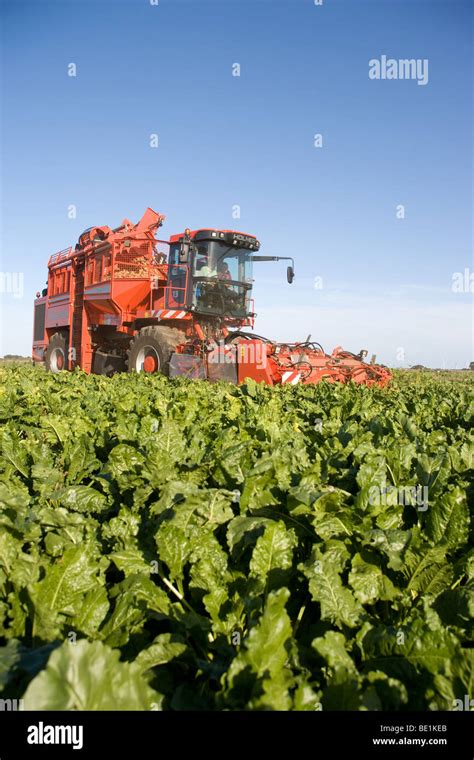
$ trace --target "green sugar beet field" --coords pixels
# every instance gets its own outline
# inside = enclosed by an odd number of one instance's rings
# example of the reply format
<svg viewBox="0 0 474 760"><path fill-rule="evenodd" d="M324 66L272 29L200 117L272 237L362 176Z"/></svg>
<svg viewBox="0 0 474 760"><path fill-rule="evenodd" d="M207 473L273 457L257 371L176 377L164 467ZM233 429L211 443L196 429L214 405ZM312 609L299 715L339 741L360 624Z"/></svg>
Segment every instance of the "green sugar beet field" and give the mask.
<svg viewBox="0 0 474 760"><path fill-rule="evenodd" d="M224 710L458 710L474 689L473 611L474 607L474 557L471 532L474 389L472 374L397 373L388 389L335 385L266 387L250 381L240 387L142 375L87 376L80 371L51 375L24 364L0 367L0 691L3 699L22 699L26 709Z"/></svg>

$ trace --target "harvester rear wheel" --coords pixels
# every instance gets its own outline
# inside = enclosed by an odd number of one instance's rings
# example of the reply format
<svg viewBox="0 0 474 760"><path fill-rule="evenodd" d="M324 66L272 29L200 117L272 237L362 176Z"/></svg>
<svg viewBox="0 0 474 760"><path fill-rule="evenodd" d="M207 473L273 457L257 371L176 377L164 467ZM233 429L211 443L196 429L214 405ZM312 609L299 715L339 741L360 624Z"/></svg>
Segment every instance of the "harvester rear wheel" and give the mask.
<svg viewBox="0 0 474 760"><path fill-rule="evenodd" d="M46 371L57 373L67 369L67 344L65 335L58 332L52 336L45 351L45 365Z"/></svg>
<svg viewBox="0 0 474 760"><path fill-rule="evenodd" d="M184 341L185 335L179 329L166 326L148 326L141 329L131 342L127 355L127 368L129 372L145 372L151 374L159 372L165 375L169 375L169 364L171 356L179 343Z"/></svg>

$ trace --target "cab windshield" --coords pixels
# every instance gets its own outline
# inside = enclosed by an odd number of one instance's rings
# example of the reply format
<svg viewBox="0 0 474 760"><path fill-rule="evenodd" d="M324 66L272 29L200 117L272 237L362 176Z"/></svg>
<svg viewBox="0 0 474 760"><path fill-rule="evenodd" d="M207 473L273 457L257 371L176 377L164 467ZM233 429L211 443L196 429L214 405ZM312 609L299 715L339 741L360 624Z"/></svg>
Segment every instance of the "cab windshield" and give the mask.
<svg viewBox="0 0 474 760"><path fill-rule="evenodd" d="M193 269L193 305L196 310L206 313L226 316L237 319L244 319L250 312L250 296L252 285L252 252L248 249L231 246L221 241L199 241L196 245Z"/></svg>
<svg viewBox="0 0 474 760"><path fill-rule="evenodd" d="M247 249L230 246L219 241L203 241L196 245L193 276L201 278L214 278L241 283L252 284L252 263L251 252Z"/></svg>

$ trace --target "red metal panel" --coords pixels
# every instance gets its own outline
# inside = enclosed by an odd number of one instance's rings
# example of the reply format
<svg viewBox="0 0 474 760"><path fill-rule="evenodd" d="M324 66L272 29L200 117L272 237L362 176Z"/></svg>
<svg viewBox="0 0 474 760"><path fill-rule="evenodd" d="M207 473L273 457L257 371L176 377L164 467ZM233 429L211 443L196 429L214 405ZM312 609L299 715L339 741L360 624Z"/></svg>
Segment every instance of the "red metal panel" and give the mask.
<svg viewBox="0 0 474 760"><path fill-rule="evenodd" d="M272 366L268 356L266 343L256 339L245 339L237 344L238 379L239 383L244 381L247 377L259 382L264 382L273 385L276 380L272 371Z"/></svg>
<svg viewBox="0 0 474 760"><path fill-rule="evenodd" d="M67 326L70 324L70 320L69 299L62 304L49 306L46 310L45 328L49 328Z"/></svg>

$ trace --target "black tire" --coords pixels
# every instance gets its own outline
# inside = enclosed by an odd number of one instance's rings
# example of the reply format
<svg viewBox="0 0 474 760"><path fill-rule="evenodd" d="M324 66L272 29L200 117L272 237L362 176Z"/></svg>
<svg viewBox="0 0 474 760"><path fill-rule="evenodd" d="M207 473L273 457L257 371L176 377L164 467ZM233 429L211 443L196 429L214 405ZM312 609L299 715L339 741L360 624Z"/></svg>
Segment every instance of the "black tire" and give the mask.
<svg viewBox="0 0 474 760"><path fill-rule="evenodd" d="M178 344L184 341L185 337L184 332L176 328L165 326L148 326L141 329L131 342L127 355L127 372L142 371L152 373L159 372L167 376L169 375L169 364L171 356ZM147 360L149 368L145 369L145 360Z"/></svg>
<svg viewBox="0 0 474 760"><path fill-rule="evenodd" d="M65 335L61 333L55 333L51 338L45 352L45 365L46 371L56 373L66 370L68 363L67 356L68 352L67 341Z"/></svg>

